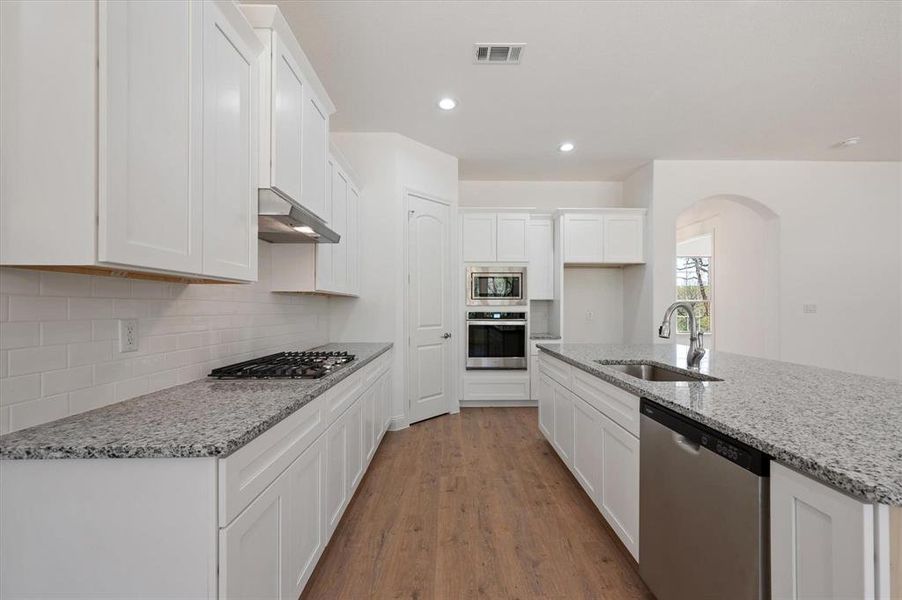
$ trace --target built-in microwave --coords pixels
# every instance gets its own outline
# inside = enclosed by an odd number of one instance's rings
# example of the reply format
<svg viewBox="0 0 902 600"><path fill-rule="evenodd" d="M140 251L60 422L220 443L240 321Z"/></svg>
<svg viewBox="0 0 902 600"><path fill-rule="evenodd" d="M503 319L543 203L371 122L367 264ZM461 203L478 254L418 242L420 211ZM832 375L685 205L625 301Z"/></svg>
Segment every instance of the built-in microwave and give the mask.
<svg viewBox="0 0 902 600"><path fill-rule="evenodd" d="M526 291L526 267L502 267L489 266L485 267L467 267L467 305L474 306L487 306L525 305L527 300Z"/></svg>

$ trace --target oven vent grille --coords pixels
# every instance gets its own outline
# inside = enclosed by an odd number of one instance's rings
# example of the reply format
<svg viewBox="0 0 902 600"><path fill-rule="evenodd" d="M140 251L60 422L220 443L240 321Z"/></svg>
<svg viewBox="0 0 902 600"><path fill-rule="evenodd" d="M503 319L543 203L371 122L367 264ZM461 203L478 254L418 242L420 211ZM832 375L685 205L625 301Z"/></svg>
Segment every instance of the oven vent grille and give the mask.
<svg viewBox="0 0 902 600"><path fill-rule="evenodd" d="M474 64L502 64L515 65L520 63L525 48L525 44L506 43L502 44L474 44Z"/></svg>

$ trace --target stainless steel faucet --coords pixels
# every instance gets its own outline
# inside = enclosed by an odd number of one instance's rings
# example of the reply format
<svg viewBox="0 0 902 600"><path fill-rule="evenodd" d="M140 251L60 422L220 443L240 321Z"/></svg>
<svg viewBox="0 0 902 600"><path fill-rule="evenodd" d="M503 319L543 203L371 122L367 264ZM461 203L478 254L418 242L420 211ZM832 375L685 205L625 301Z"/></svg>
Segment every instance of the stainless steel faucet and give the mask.
<svg viewBox="0 0 902 600"><path fill-rule="evenodd" d="M669 306L665 313L664 318L658 332L660 338L670 338L671 330L671 321L673 313L680 308L687 314L689 319L690 339L690 347L687 356L687 366L691 369L698 369L702 358L706 351L703 344L703 333L700 331L699 324L694 312L694 304L690 302L681 301L683 302L675 302Z"/></svg>

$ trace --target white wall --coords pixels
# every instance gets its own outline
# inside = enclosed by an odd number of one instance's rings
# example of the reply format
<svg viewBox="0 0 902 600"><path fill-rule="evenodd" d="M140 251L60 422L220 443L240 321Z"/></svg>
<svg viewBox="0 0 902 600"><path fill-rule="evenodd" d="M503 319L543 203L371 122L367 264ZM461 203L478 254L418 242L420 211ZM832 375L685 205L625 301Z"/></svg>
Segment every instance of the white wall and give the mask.
<svg viewBox="0 0 902 600"><path fill-rule="evenodd" d="M0 273L0 434L20 429L205 377L212 368L287 349L305 349L328 342L328 300L323 297L269 293L269 244L260 242L259 282L251 284L182 284L1 268ZM139 351L118 353L117 318L138 318Z"/></svg>
<svg viewBox="0 0 902 600"><path fill-rule="evenodd" d="M695 161L655 161L653 165L653 207L649 232L655 241L652 257L654 303L651 322L645 327L653 332L655 315L661 315L674 296L673 267L676 225L679 214L698 200L723 195L735 195L758 201L778 215L780 228L779 271L779 356L783 360L881 376L898 377L902 368L900 329L902 258L900 251L900 187L899 163L883 162ZM817 304L817 314L802 314L802 304Z"/></svg>
<svg viewBox="0 0 902 600"><path fill-rule="evenodd" d="M567 208L616 207L622 205L622 183L607 181L478 181L460 181L460 207L534 207L547 210Z"/></svg>
<svg viewBox="0 0 902 600"><path fill-rule="evenodd" d="M394 370L394 418L401 424L406 420L407 406L405 399L405 365L406 333L404 329L405 258L404 236L406 225L405 188L450 201L454 214L458 201L458 175L456 158L394 133L332 133L332 139L360 176L362 186L359 222L361 226L360 283L360 299L333 299L330 332L333 341L393 341L396 346ZM452 257L457 255L457 247L451 247Z"/></svg>
<svg viewBox="0 0 902 600"><path fill-rule="evenodd" d="M750 207L730 197L719 196L699 201L680 214L677 221L677 243L704 234L711 234L714 246L708 250L714 255L712 274L713 290L713 318L712 335L705 340L707 346L718 350L763 357L775 358L779 357L779 219L772 213ZM689 343L687 337L680 343Z"/></svg>
<svg viewBox="0 0 902 600"><path fill-rule="evenodd" d="M563 339L568 343L623 343L623 271L618 268L577 268L569 267L564 269L564 308Z"/></svg>
<svg viewBox="0 0 902 600"><path fill-rule="evenodd" d="M656 337L653 310L653 269L651 264L626 266L623 270L623 337L625 343L649 343ZM648 163L629 176L623 183L623 194L624 206L635 208L643 208L647 210L644 254L647 261L651 262L654 255L655 239L650 233L654 215L653 196L653 164Z"/></svg>

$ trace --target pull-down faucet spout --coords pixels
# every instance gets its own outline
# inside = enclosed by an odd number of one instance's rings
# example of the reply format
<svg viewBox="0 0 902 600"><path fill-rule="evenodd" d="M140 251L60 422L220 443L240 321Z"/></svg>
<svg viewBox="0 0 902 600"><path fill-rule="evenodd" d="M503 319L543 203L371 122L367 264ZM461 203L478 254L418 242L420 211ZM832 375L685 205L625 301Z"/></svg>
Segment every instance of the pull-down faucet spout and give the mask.
<svg viewBox="0 0 902 600"><path fill-rule="evenodd" d="M681 310L688 315L690 334L690 347L687 356L687 366L691 369L698 369L702 358L706 351L703 344L703 334L700 330L698 320L695 315L693 303L684 301L672 303L666 311L658 333L660 338L670 338L671 332L671 320L674 312Z"/></svg>

